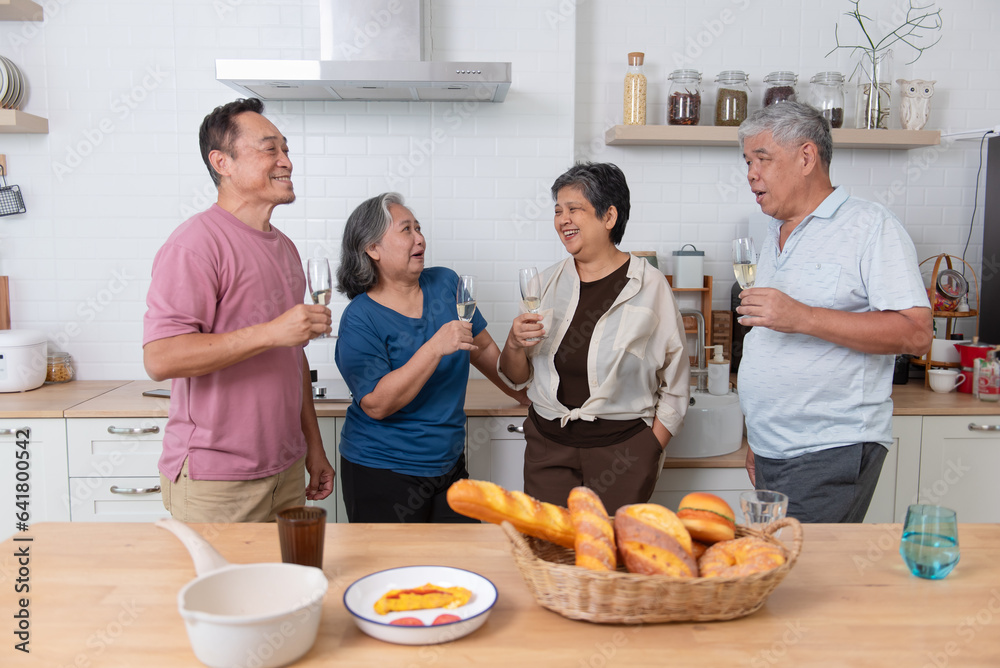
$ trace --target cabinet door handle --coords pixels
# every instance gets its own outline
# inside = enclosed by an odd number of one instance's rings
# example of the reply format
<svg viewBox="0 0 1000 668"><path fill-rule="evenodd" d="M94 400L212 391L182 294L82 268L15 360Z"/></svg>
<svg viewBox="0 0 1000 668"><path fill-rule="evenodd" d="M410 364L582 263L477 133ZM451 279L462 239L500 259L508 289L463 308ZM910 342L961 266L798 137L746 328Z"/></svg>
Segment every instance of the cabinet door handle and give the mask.
<svg viewBox="0 0 1000 668"><path fill-rule="evenodd" d="M967 426L969 431L1000 431L1000 425L984 425L971 423Z"/></svg>
<svg viewBox="0 0 1000 668"><path fill-rule="evenodd" d="M146 427L126 428L111 426L109 426L107 430L109 434L123 435L121 434L129 435L152 434L159 433L159 426Z"/></svg>
<svg viewBox="0 0 1000 668"><path fill-rule="evenodd" d="M506 428L509 433L516 433L523 434L524 432L523 426L517 426L513 424L508 424Z"/></svg>
<svg viewBox="0 0 1000 668"><path fill-rule="evenodd" d="M0 428L0 436L13 435L20 431L26 431L30 428L24 427L20 429L14 428Z"/></svg>
<svg viewBox="0 0 1000 668"><path fill-rule="evenodd" d="M110 488L110 492L114 494L131 495L138 495L158 493L161 491L161 487L158 485L146 488L125 488L112 485Z"/></svg>

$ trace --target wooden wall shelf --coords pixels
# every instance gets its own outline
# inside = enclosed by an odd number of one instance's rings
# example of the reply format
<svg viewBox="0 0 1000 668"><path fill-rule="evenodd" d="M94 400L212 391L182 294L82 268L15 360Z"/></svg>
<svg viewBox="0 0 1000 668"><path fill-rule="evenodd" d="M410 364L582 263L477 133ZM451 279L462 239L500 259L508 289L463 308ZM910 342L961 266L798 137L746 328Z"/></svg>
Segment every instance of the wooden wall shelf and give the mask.
<svg viewBox="0 0 1000 668"><path fill-rule="evenodd" d="M17 110L4 109L0 109L0 133L23 133L44 134L48 134L48 123L47 119Z"/></svg>
<svg viewBox="0 0 1000 668"><path fill-rule="evenodd" d="M43 10L42 6L30 0L0 0L0 20L9 21L43 21Z"/></svg>
<svg viewBox="0 0 1000 668"><path fill-rule="evenodd" d="M606 145L625 146L714 146L737 147L737 127L650 125L641 126L627 125L616 125L606 131L605 141ZM940 145L940 131L934 130L909 131L900 130L832 129L834 147L872 149L897 149L902 150L936 145Z"/></svg>

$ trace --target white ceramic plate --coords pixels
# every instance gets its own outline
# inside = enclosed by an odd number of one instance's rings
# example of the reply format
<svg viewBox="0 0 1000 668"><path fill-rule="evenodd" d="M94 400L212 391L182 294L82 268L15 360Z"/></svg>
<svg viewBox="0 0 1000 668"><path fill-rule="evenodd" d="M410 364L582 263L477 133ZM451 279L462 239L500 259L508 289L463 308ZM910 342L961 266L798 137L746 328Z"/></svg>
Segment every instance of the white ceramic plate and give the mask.
<svg viewBox="0 0 1000 668"><path fill-rule="evenodd" d="M0 59L0 107L3 107L2 102L8 91L10 85L9 76L6 69L5 63Z"/></svg>
<svg viewBox="0 0 1000 668"><path fill-rule="evenodd" d="M23 80L19 69L12 61L0 55L0 59L6 70L9 82L7 93L0 101L0 106L9 109L16 109L21 97L23 86Z"/></svg>
<svg viewBox="0 0 1000 668"><path fill-rule="evenodd" d="M466 636L483 625L497 599L497 590L491 581L474 572L443 566L411 566L391 569L370 574L356 581L347 588L344 595L344 604L361 630L372 637L388 642L407 645L423 645L447 642ZM385 593L394 589L414 588L429 583L442 587L461 586L473 592L470 602L460 608L452 609L440 608L390 613L381 616L374 611L374 604ZM394 626L390 622L403 617L416 617L428 626ZM461 617L460 621L431 626L432 621L440 614L451 614Z"/></svg>

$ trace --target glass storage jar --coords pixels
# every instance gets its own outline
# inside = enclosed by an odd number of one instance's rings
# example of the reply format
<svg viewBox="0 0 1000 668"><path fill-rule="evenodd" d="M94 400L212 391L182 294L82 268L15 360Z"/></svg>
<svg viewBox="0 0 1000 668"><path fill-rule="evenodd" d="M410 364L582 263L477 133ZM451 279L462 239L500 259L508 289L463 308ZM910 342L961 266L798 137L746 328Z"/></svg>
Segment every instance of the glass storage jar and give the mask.
<svg viewBox="0 0 1000 668"><path fill-rule="evenodd" d="M821 72L812 77L810 81L812 94L812 104L822 112L823 116L827 118L833 128L843 128L845 101L844 84L845 80L841 72Z"/></svg>
<svg viewBox="0 0 1000 668"><path fill-rule="evenodd" d="M72 359L69 353L55 351L47 355L47 369L45 381L48 384L70 382L74 377L74 370L72 364Z"/></svg>
<svg viewBox="0 0 1000 668"><path fill-rule="evenodd" d="M628 68L625 76L623 106L623 125L646 125L646 108L647 80L643 72L644 52L630 52L628 56Z"/></svg>
<svg viewBox="0 0 1000 668"><path fill-rule="evenodd" d="M689 69L679 69L672 72L668 77L671 83L668 95L668 116L667 121L669 125L698 125L700 117L702 73Z"/></svg>
<svg viewBox="0 0 1000 668"><path fill-rule="evenodd" d="M776 71L768 74L764 79L765 86L764 97L764 107L786 100L797 101L795 86L797 79L797 75L789 71Z"/></svg>
<svg viewBox="0 0 1000 668"><path fill-rule="evenodd" d="M744 71L723 71L717 75L716 80L718 84L715 113L715 126L739 126L747 117L749 93L748 76Z"/></svg>

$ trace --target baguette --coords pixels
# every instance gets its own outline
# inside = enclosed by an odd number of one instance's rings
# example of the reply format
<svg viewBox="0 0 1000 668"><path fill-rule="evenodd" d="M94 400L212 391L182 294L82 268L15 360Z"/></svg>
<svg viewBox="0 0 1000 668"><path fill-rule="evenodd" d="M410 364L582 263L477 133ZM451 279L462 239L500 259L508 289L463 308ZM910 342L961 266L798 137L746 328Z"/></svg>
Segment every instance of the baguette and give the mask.
<svg viewBox="0 0 1000 668"><path fill-rule="evenodd" d="M574 546L576 555L575 566L595 570L615 571L616 566L616 548L612 523L600 498L594 491L586 487L576 487L569 492L568 503L572 525L575 532Z"/></svg>
<svg viewBox="0 0 1000 668"><path fill-rule="evenodd" d="M680 578L698 577L698 566L692 555L692 543L689 533L673 512L659 505L646 503L623 506L617 511L614 521L615 536L622 559L629 572L650 575L667 575Z"/></svg>
<svg viewBox="0 0 1000 668"><path fill-rule="evenodd" d="M508 520L519 532L570 548L574 548L574 532L569 511L565 508L540 501L519 491L509 491L491 482L467 479L461 479L452 484L447 493L447 500L452 509L463 515L495 524Z"/></svg>

